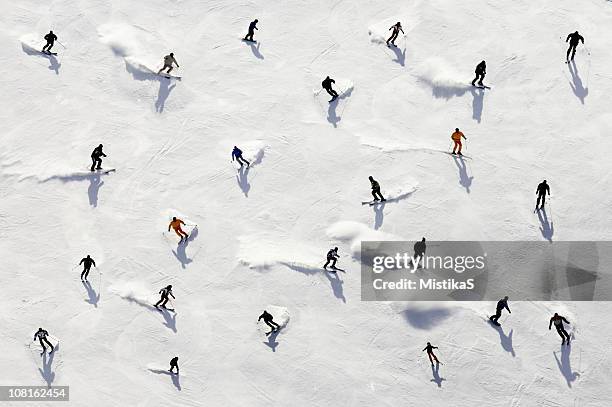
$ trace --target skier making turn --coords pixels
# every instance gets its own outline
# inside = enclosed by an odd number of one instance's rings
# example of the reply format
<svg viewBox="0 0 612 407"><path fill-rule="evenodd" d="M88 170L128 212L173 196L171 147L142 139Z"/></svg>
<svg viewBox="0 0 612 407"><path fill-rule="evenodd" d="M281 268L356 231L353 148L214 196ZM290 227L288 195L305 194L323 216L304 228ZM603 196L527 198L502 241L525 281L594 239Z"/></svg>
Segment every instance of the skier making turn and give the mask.
<svg viewBox="0 0 612 407"><path fill-rule="evenodd" d="M427 342L427 346L421 351L425 351L426 350L430 361L433 367L434 361L434 359L437 364L441 364L440 363L436 356L433 352L433 349L438 349L438 347L434 346L431 345L430 342Z"/></svg>
<svg viewBox="0 0 612 407"><path fill-rule="evenodd" d="M49 335L47 331L41 328L39 328L37 332L36 332L34 336L34 340L38 339L41 346L43 350L42 349L41 355L45 353L46 352L46 348L44 343L46 343L51 349L49 353L53 353L54 349L53 345L51 344L47 338L48 334Z"/></svg>
<svg viewBox="0 0 612 407"><path fill-rule="evenodd" d="M80 261L79 265L83 264L84 268L81 274L81 279L82 281L86 281L92 265L96 267L95 261L89 256L91 255L88 255Z"/></svg>
<svg viewBox="0 0 612 407"><path fill-rule="evenodd" d="M559 335L562 339L562 345L567 342L568 346L570 342L570 337L564 328L563 323L570 324L568 320L562 316L561 316L556 313L551 318L549 324L549 330L551 329L551 325L554 324L557 331Z"/></svg>
<svg viewBox="0 0 612 407"><path fill-rule="evenodd" d="M498 321L498 320L501 316L502 312L504 308L510 313L511 313L507 303L509 297L505 295L505 297L499 300L496 307L496 311L495 315L489 316L489 320L496 325L500 325Z"/></svg>
<svg viewBox="0 0 612 407"><path fill-rule="evenodd" d="M161 296L160 300L155 304L156 309L157 308L161 307L166 309L166 305L169 300L169 296L171 296L174 300L175 298L172 292L172 285L168 285L168 286L163 288L158 292Z"/></svg>
<svg viewBox="0 0 612 407"><path fill-rule="evenodd" d="M179 65L174 57L174 53L170 53L170 54L165 56L164 59L164 66L158 72L158 74L160 74L165 70L167 69L167 72L164 73L170 74L170 73L173 69L173 65L174 63L178 69Z"/></svg>
<svg viewBox="0 0 612 407"><path fill-rule="evenodd" d="M327 260L323 267L323 268L327 270L327 267L331 261L331 264L332 272L337 272L335 271L336 267L336 263L339 258L338 251L338 247L333 247L335 248L330 249L327 254Z"/></svg>
<svg viewBox="0 0 612 407"><path fill-rule="evenodd" d="M475 83L478 79L478 85L483 88L483 81L486 74L486 64L484 60L483 60L476 66L475 71L475 75L476 75L472 82L472 86L476 86Z"/></svg>
<svg viewBox="0 0 612 407"><path fill-rule="evenodd" d="M170 367L169 371L170 373L174 373L173 369L176 367L176 374L178 375L179 373L178 358L179 360L178 356L173 357L170 362Z"/></svg>
<svg viewBox="0 0 612 407"><path fill-rule="evenodd" d="M388 47L390 44L394 46L396 46L394 42L397 38L400 30L401 31L403 35L404 33L400 22L397 22L397 23L389 28L389 30L393 30L391 36L387 39L386 43Z"/></svg>
<svg viewBox="0 0 612 407"><path fill-rule="evenodd" d="M332 98L330 102L334 101L339 96L337 92L336 91L332 89L332 84L336 82L328 76L322 81L322 86Z"/></svg>
<svg viewBox="0 0 612 407"><path fill-rule="evenodd" d="M99 146L95 148L91 154L92 163L91 170L92 172L97 169L97 170L101 170L102 161L101 157L106 157L102 149L103 149L103 145L101 143Z"/></svg>
<svg viewBox="0 0 612 407"><path fill-rule="evenodd" d="M254 34L254 31L259 29L256 26L257 22L258 24L258 19L256 19L250 23L249 26L247 35L244 38L245 41L256 42L253 38Z"/></svg>
<svg viewBox="0 0 612 407"><path fill-rule="evenodd" d="M181 225L185 225L185 224L182 220L175 217L174 216L172 220L170 223L168 228L168 232L170 232L171 227L180 238L181 238L179 242L180 244L183 240L187 241L188 237L188 234L181 229Z"/></svg>
<svg viewBox="0 0 612 407"><path fill-rule="evenodd" d="M266 324L267 325L271 328L271 331L265 334L267 335L280 329L279 325L273 321L273 316L265 310L264 310L262 314L261 314L258 319L258 323L262 318Z"/></svg>
<svg viewBox="0 0 612 407"><path fill-rule="evenodd" d="M382 196L382 195L380 191L380 186L378 182L371 176L369 176L369 180L371 184L371 192L374 198L374 201L379 201L379 200L383 202L387 200Z"/></svg>
<svg viewBox="0 0 612 407"><path fill-rule="evenodd" d="M43 48L41 52L49 54L51 53L51 48L53 47L54 43L57 39L57 37L53 32L51 29L50 32L44 36L44 40L45 39L47 43L46 44Z"/></svg>
<svg viewBox="0 0 612 407"><path fill-rule="evenodd" d="M250 167L250 162L243 158L242 154L243 152L236 146L234 146L232 153L232 161L237 161L240 165L241 169L246 162L247 167Z"/></svg>
<svg viewBox="0 0 612 407"><path fill-rule="evenodd" d="M567 51L566 58L566 62L574 61L574 57L576 52L576 48L581 41L584 45L584 37L581 36L578 32L578 31L573 32L575 33L571 33L567 36L566 41L567 43L569 40L569 47ZM571 52L571 56L570 58L570 54Z"/></svg>
<svg viewBox="0 0 612 407"><path fill-rule="evenodd" d="M452 133L451 138L453 140L454 144L452 155L456 154L462 156L461 149L462 151L462 145L461 138L467 140L467 139L463 133L458 129L460 128L456 128L454 132Z"/></svg>

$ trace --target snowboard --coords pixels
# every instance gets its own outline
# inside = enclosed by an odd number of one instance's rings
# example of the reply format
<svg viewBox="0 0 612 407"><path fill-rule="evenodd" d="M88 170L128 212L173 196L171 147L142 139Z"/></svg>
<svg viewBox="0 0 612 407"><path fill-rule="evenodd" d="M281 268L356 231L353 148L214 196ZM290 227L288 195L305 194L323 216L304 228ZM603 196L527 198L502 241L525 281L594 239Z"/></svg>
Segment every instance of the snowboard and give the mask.
<svg viewBox="0 0 612 407"><path fill-rule="evenodd" d="M40 53L46 55L50 55L57 56L57 53L53 52L40 51Z"/></svg>
<svg viewBox="0 0 612 407"><path fill-rule="evenodd" d="M282 326L272 331L265 333L266 336L268 336L272 334L272 333L276 333L280 332L283 327Z"/></svg>
<svg viewBox="0 0 612 407"><path fill-rule="evenodd" d="M182 78L181 76L177 76L161 73L160 73L156 75L163 77L167 79L174 79L181 80Z"/></svg>
<svg viewBox="0 0 612 407"><path fill-rule="evenodd" d="M107 169L101 168L103 169L96 169L93 171L88 172L91 173L95 173L108 174L112 172L114 172L117 170L114 168Z"/></svg>
<svg viewBox="0 0 612 407"><path fill-rule="evenodd" d="M382 201L378 200L380 201L362 201L362 205L368 204L368 205L372 206L378 204L380 204L385 202L387 201Z"/></svg>
<svg viewBox="0 0 612 407"><path fill-rule="evenodd" d="M255 40L248 40L244 38L241 39L243 42L256 44L258 42Z"/></svg>
<svg viewBox="0 0 612 407"><path fill-rule="evenodd" d="M491 89L491 87L484 85L471 85L471 86L482 89Z"/></svg>
<svg viewBox="0 0 612 407"><path fill-rule="evenodd" d="M159 312L163 312L165 310L171 312L176 313L175 309L172 308L162 307L161 306L155 307L155 305L153 305Z"/></svg>

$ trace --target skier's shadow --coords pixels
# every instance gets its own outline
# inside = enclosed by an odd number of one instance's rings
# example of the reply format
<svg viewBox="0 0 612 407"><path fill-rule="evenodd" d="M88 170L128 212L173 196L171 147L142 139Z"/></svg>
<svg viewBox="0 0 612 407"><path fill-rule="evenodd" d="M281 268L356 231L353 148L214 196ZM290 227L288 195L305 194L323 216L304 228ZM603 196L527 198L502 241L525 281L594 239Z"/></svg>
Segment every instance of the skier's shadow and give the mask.
<svg viewBox="0 0 612 407"><path fill-rule="evenodd" d="M99 172L95 171L86 174L78 173L72 175L52 176L39 182L44 183L54 180L58 180L63 183L84 181L86 180L90 182L88 189L88 196L89 202L92 207L97 207L98 201L99 189L104 183L101 179L102 175L109 175L103 172Z"/></svg>
<svg viewBox="0 0 612 407"><path fill-rule="evenodd" d="M160 307L159 309L163 316L165 320L164 325L175 333L177 333L176 322L176 312L172 312Z"/></svg>
<svg viewBox="0 0 612 407"><path fill-rule="evenodd" d="M100 294L95 291L89 281L82 281L83 286L84 286L87 291L89 298L85 301L97 308L97 304L98 304L100 298Z"/></svg>
<svg viewBox="0 0 612 407"><path fill-rule="evenodd" d="M506 335L502 327L495 324L489 320L490 326L494 328L498 333L500 338L500 342L502 347L505 351L510 353L514 357L516 356L515 352L513 348L513 331L512 329L508 335Z"/></svg>
<svg viewBox="0 0 612 407"><path fill-rule="evenodd" d="M404 50L400 50L400 48L396 46L390 46L389 48L394 52L396 57L397 58L392 61L396 62L402 66L405 66L406 53L406 49L404 46Z"/></svg>
<svg viewBox="0 0 612 407"><path fill-rule="evenodd" d="M544 209L537 210L538 217L541 224L540 231L543 237L550 242L552 242L552 238L554 231L554 226L552 221L549 222L546 212L546 208L542 208Z"/></svg>
<svg viewBox="0 0 612 407"><path fill-rule="evenodd" d="M480 123L483 109L483 102L485 90L478 87L474 87L470 90L473 97L472 108L473 106L473 119Z"/></svg>
<svg viewBox="0 0 612 407"><path fill-rule="evenodd" d="M377 230L382 226L384 219L384 209L386 204L386 200L385 202L375 203L377 204L372 205L375 216L374 223L374 229Z"/></svg>
<svg viewBox="0 0 612 407"><path fill-rule="evenodd" d="M57 59L54 55L44 53L39 50L35 49L32 47L23 43L22 44L22 49L26 54L36 56L44 57L48 59L50 64L48 68L51 70L55 71L56 75L59 75L59 69L61 66Z"/></svg>
<svg viewBox="0 0 612 407"><path fill-rule="evenodd" d="M337 112L336 111L338 106L339 100L344 99L351 96L352 90L351 88L350 90L344 93L339 95L335 100L329 103L327 120L336 128L342 117L337 116Z"/></svg>
<svg viewBox="0 0 612 407"><path fill-rule="evenodd" d="M340 299L346 302L343 292L343 282L337 276L334 278L331 277L326 270L323 270L327 278L330 282L331 287L335 297ZM322 269L308 266L302 266L287 262L281 262L279 263L291 269L307 275L312 275L320 273ZM336 270L344 271L340 269Z"/></svg>
<svg viewBox="0 0 612 407"><path fill-rule="evenodd" d="M171 378L173 385L178 389L176 390L181 391L180 379L180 375L175 373L173 373L167 370L157 369L153 369L149 368L148 370L156 374L162 374L169 375Z"/></svg>
<svg viewBox="0 0 612 407"><path fill-rule="evenodd" d="M181 264L182 268L185 269L187 265L193 261L193 260L187 257L186 250L188 244L196 238L198 234L198 228L194 227L190 234L188 238L182 242L178 243L176 251L172 249L172 252L177 259Z"/></svg>
<svg viewBox="0 0 612 407"><path fill-rule="evenodd" d="M439 366L440 366L437 362L434 367L433 363L432 366L431 364L433 378L429 381L436 383L438 387L442 387L442 381L444 381L447 379L440 377L439 372Z"/></svg>
<svg viewBox="0 0 612 407"><path fill-rule="evenodd" d="M248 198L248 194L250 190L251 186L248 180L248 174L250 170L250 167L243 165L238 171L236 178L238 185L241 189L244 195Z"/></svg>
<svg viewBox="0 0 612 407"><path fill-rule="evenodd" d="M159 80L160 88L159 86L158 97L155 103L155 108L158 113L163 113L165 107L165 103L171 91L176 87L176 82L170 86L170 79L160 77Z"/></svg>
<svg viewBox="0 0 612 407"><path fill-rule="evenodd" d="M561 359L558 358L556 352L553 351L553 354L558 367L561 372L565 378L567 383L568 387L572 388L572 384L580 375L579 373L572 370L570 359L571 345L566 345L568 346L561 345Z"/></svg>
<svg viewBox="0 0 612 407"><path fill-rule="evenodd" d="M280 344L276 340L277 337L280 331L280 329L276 329L278 330L274 331L268 335L267 340L266 342L262 342L267 346L271 348L270 349L274 352L276 351L276 347Z"/></svg>
<svg viewBox="0 0 612 407"><path fill-rule="evenodd" d="M578 70L574 61L573 60L568 64L568 68L571 75L573 83L569 83L574 93L580 100L582 104L584 104L584 100L588 95L588 88L584 88L582 81L578 73Z"/></svg>
<svg viewBox="0 0 612 407"><path fill-rule="evenodd" d="M43 369L39 368L39 372L40 372L48 387L52 387L51 386L55 378L55 372L52 371L52 365L55 353L59 349L59 344L54 348L54 352L48 355L46 351L42 356L42 368Z"/></svg>
<svg viewBox="0 0 612 407"><path fill-rule="evenodd" d="M250 46L250 48L254 56L259 59L263 61L264 57L260 52L260 48L261 42L256 42L248 41L243 39L242 41Z"/></svg>
<svg viewBox="0 0 612 407"><path fill-rule="evenodd" d="M335 297L341 300L346 304L346 299L343 292L343 281L339 277L338 272L343 270L336 268L336 273L327 271L324 273L326 277L329 281L333 292Z"/></svg>
<svg viewBox="0 0 612 407"><path fill-rule="evenodd" d="M471 193L470 188L472 184L474 178L473 176L469 176L466 162L464 158L460 156L454 155L452 157L456 166L459 171L459 182L461 186L465 188L467 193Z"/></svg>

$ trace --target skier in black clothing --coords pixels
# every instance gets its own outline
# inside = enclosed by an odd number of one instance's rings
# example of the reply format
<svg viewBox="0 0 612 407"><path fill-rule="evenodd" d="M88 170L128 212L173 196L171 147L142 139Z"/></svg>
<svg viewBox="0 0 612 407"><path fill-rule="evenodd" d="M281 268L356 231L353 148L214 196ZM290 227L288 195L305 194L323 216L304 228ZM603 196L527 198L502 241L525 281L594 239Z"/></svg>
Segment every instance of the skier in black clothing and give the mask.
<svg viewBox="0 0 612 407"><path fill-rule="evenodd" d="M101 143L99 146L94 149L91 155L92 161L91 171L93 172L96 168L97 169L99 170L103 168L101 167L102 163L101 157L106 157L102 150L103 146Z"/></svg>
<svg viewBox="0 0 612 407"><path fill-rule="evenodd" d="M570 342L570 337L564 328L563 322L570 324L568 320L562 316L561 316L556 313L551 318L549 324L549 330L551 329L551 325L554 323L556 329L559 335L562 339L562 346L567 340L568 346Z"/></svg>
<svg viewBox="0 0 612 407"><path fill-rule="evenodd" d="M382 195L380 191L380 186L378 182L371 176L369 176L369 180L371 184L372 192L373 198L374 196L374 201L378 201L380 200L384 202L386 200Z"/></svg>
<svg viewBox="0 0 612 407"><path fill-rule="evenodd" d="M161 296L160 300L155 304L156 309L160 307L165 308L167 307L165 306L169 300L169 296L171 296L174 300L175 298L172 292L172 285L168 285L167 287L163 288L158 293L162 295Z"/></svg>
<svg viewBox="0 0 612 407"><path fill-rule="evenodd" d="M505 298L499 300L496 307L496 314L489 317L490 321L495 324L499 326L498 320L501 316L502 312L504 308L510 313L511 313L507 303L508 299L508 296L503 297Z"/></svg>
<svg viewBox="0 0 612 407"><path fill-rule="evenodd" d="M41 355L45 353L46 352L46 348L44 344L45 342L51 349L49 353L53 353L54 349L53 345L48 341L47 336L49 335L47 331L42 329L43 328L39 328L37 332L36 332L34 336L34 340L38 339L43 350L41 353Z"/></svg>
<svg viewBox="0 0 612 407"><path fill-rule="evenodd" d="M258 319L258 323L262 318L266 324L271 328L271 330L268 334L267 332L266 335L268 335L273 332L274 332L281 328L278 324L273 321L273 316L265 310L264 310L262 314L261 314Z"/></svg>
<svg viewBox="0 0 612 407"><path fill-rule="evenodd" d="M577 31L573 33L571 33L567 36L566 41L567 43L569 40L569 47L567 51L566 60L568 62L573 61L576 52L576 48L580 41L584 44L584 37L582 37ZM570 56L570 52L571 54L571 59Z"/></svg>
<svg viewBox="0 0 612 407"><path fill-rule="evenodd" d="M179 373L178 358L179 360L178 356L173 357L170 362L170 367L169 371L170 373L174 373L173 369L176 367L176 374L178 375Z"/></svg>
<svg viewBox="0 0 612 407"><path fill-rule="evenodd" d="M234 146L232 153L232 161L237 161L240 165L242 169L244 163L246 163L248 168L250 165L249 161L248 161L242 157L242 150L241 150L236 146Z"/></svg>
<svg viewBox="0 0 612 407"><path fill-rule="evenodd" d="M439 364L441 364L440 363L435 354L433 353L433 349L438 349L438 347L433 346L429 343L431 342L427 342L427 346L421 351L423 351L427 350L427 353L430 361L433 367L434 361L433 363L434 359L436 363Z"/></svg>
<svg viewBox="0 0 612 407"><path fill-rule="evenodd" d="M539 184L536 190L536 193L538 196L536 204L536 210L539 209L543 209L545 204L545 198L547 193L550 197L550 190L549 185L548 185L546 180L543 180L543 182ZM541 202L541 207L540 204L540 200Z"/></svg>
<svg viewBox="0 0 612 407"><path fill-rule="evenodd" d="M472 86L476 86L475 83L478 79L478 85L480 86L484 86L483 83L484 78L486 74L486 64L484 60L483 60L476 66L475 71L476 76L472 82Z"/></svg>
<svg viewBox="0 0 612 407"><path fill-rule="evenodd" d="M84 268L81 274L81 279L82 281L86 281L92 265L96 267L95 261L89 256L91 255L86 255L88 256L84 258L80 261L79 265L83 264Z"/></svg>
<svg viewBox="0 0 612 407"><path fill-rule="evenodd" d="M49 33L44 36L44 38L47 42L46 44L43 48L41 52L46 53L51 53L51 48L53 47L54 43L57 39L57 36L53 33L52 29Z"/></svg>
<svg viewBox="0 0 612 407"><path fill-rule="evenodd" d="M334 248L329 250L327 254L327 261L323 267L325 270L331 261L331 267L332 269L336 269L336 263L339 258L338 253L338 247L334 247Z"/></svg>
<svg viewBox="0 0 612 407"><path fill-rule="evenodd" d="M389 30L393 30L391 36L387 39L386 43L388 47L390 44L394 46L396 46L394 42L397 38L400 30L401 31L403 35L404 33L400 22L397 22L397 23L389 28Z"/></svg>
<svg viewBox="0 0 612 407"><path fill-rule="evenodd" d="M253 39L254 34L254 30L258 30L258 28L256 26L257 22L258 24L258 19L256 19L250 23L249 26L247 35L244 38L244 40L253 42L257 42Z"/></svg>
<svg viewBox="0 0 612 407"><path fill-rule="evenodd" d="M417 259L416 260L417 268L421 268L420 262L421 260L424 256L426 251L426 239L424 236L421 241L415 243L413 247L414 249L414 254L413 259Z"/></svg>
<svg viewBox="0 0 612 407"><path fill-rule="evenodd" d="M339 95L336 91L332 89L332 84L336 82L328 76L322 81L322 86L328 93L328 94L332 96L332 100L331 101L335 100Z"/></svg>

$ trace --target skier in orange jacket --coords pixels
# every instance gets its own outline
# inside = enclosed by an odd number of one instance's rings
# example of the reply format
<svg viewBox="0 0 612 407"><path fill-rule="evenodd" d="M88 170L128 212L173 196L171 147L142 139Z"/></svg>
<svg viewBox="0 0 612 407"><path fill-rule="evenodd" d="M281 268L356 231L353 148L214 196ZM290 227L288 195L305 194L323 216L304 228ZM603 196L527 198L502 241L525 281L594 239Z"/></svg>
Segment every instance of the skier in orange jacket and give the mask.
<svg viewBox="0 0 612 407"><path fill-rule="evenodd" d="M453 149L452 154L462 155L461 151L462 147L461 138L467 140L467 139L463 133L457 128L456 128L454 133L452 133L451 138L454 142L454 146Z"/></svg>
<svg viewBox="0 0 612 407"><path fill-rule="evenodd" d="M173 228L175 232L181 239L180 241L187 240L188 236L188 234L181 229L181 225L185 225L185 224L182 220L178 219L174 216L172 220L170 223L168 229L168 233L170 230L170 228Z"/></svg>

